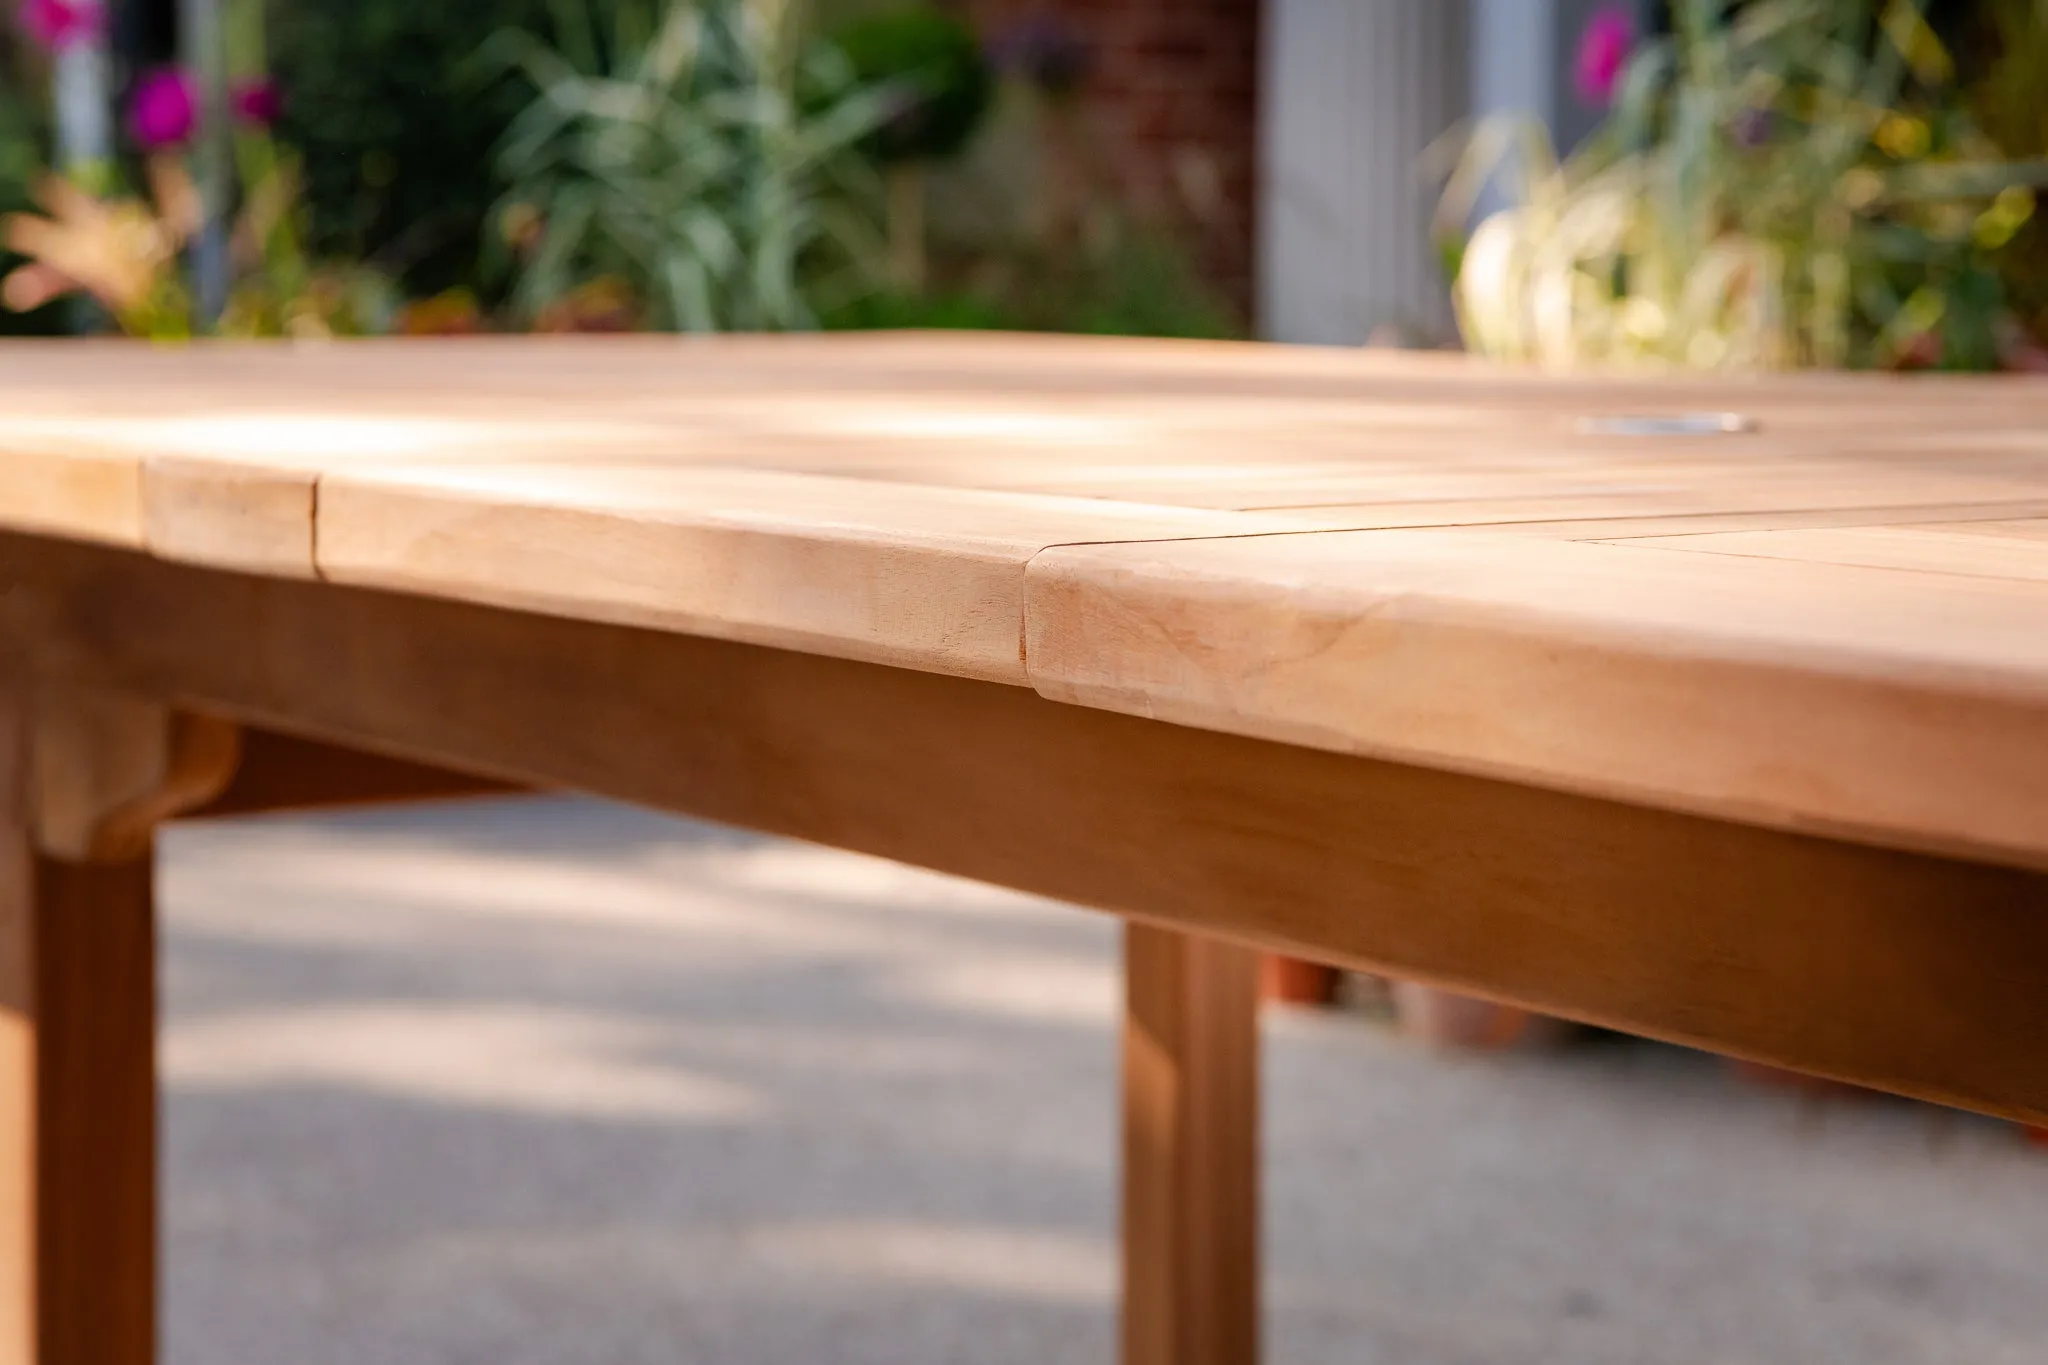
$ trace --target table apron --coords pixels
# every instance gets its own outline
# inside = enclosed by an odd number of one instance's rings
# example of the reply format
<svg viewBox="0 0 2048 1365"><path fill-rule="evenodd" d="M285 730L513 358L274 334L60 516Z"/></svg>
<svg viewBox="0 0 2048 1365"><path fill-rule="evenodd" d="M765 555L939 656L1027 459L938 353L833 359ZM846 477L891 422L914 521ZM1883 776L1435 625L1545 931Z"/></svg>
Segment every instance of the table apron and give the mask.
<svg viewBox="0 0 2048 1365"><path fill-rule="evenodd" d="M728 642L390 593L192 568L82 544L0 534L6 636L44 666L84 670L139 691L250 723L522 784L569 788L865 853L1309 957L1467 989L1563 1015L2011 1117L2048 1118L2048 875L1690 816L1492 780L1205 731L1051 702L1025 689Z"/></svg>

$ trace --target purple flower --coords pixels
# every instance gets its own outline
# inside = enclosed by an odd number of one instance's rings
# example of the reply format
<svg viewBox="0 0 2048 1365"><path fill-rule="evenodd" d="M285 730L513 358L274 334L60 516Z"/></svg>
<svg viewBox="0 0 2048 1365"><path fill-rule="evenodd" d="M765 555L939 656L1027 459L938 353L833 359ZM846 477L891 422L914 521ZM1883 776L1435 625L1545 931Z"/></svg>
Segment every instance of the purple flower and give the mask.
<svg viewBox="0 0 2048 1365"><path fill-rule="evenodd" d="M53 50L97 39L104 30L105 14L97 0L21 0L18 12L21 26L36 41Z"/></svg>
<svg viewBox="0 0 2048 1365"><path fill-rule="evenodd" d="M198 105L193 83L187 74L177 69L163 69L146 74L137 81L131 96L128 114L130 130L141 145L152 149L181 143L190 138L198 122Z"/></svg>
<svg viewBox="0 0 2048 1365"><path fill-rule="evenodd" d="M1091 53L1084 37L1068 24L1053 15L1038 12L1010 25L989 44L988 58L999 71L1017 76L1049 95L1064 95L1073 91L1085 77L1091 64Z"/></svg>
<svg viewBox="0 0 2048 1365"><path fill-rule="evenodd" d="M1738 114L1732 124L1733 137L1736 145L1746 150L1754 150L1763 146L1771 139L1775 125L1775 117L1771 109L1759 107L1751 107Z"/></svg>
<svg viewBox="0 0 2048 1365"><path fill-rule="evenodd" d="M1635 23L1630 8L1617 4L1604 7L1591 17L1581 35L1575 62L1575 85L1580 100L1589 105L1604 107L1611 102L1635 40Z"/></svg>
<svg viewBox="0 0 2048 1365"><path fill-rule="evenodd" d="M230 105L235 116L244 122L266 128L275 123L282 113L283 101L281 93L274 81L264 78L235 85L230 91Z"/></svg>

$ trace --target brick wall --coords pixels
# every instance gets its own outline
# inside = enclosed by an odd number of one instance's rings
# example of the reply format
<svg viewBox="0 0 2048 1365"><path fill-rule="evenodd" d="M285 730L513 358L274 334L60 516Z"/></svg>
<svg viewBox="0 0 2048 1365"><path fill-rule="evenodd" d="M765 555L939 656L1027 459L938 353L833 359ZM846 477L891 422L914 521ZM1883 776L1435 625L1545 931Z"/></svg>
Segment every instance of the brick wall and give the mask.
<svg viewBox="0 0 2048 1365"><path fill-rule="evenodd" d="M1251 301L1256 200L1257 88L1260 0L962 0L966 14L992 40L1020 21L1050 18L1069 26L1087 42L1091 63L1078 99L1093 150L1120 199L1134 211L1184 232L1204 274L1249 315Z"/></svg>

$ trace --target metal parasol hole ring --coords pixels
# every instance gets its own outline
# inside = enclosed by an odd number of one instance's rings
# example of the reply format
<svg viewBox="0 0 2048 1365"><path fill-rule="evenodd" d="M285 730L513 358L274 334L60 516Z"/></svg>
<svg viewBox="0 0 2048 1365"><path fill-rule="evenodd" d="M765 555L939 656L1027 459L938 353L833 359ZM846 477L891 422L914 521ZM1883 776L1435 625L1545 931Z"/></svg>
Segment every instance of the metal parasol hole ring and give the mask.
<svg viewBox="0 0 2048 1365"><path fill-rule="evenodd" d="M1696 412L1675 414L1626 414L1581 418L1577 427L1580 434L1649 437L1728 435L1758 430L1758 423L1753 417L1733 412Z"/></svg>

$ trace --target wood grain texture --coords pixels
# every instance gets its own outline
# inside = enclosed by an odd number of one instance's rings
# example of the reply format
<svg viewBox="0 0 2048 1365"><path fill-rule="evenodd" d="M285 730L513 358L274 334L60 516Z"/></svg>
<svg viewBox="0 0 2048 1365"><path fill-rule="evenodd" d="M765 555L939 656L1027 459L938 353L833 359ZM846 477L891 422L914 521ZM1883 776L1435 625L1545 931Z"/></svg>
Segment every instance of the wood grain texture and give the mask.
<svg viewBox="0 0 2048 1365"><path fill-rule="evenodd" d="M1760 528L1751 530L1633 537L1623 542L1631 546L1792 561L2002 579L2044 585L2044 614L2048 614L2048 517L2035 519L1816 528Z"/></svg>
<svg viewBox="0 0 2048 1365"><path fill-rule="evenodd" d="M2030 583L1597 544L1435 532L1390 532L1051 549L1032 561L1026 614L1028 672L1041 693L1059 700L1277 740L1473 772L1775 826L2048 867L2048 600Z"/></svg>
<svg viewBox="0 0 2048 1365"><path fill-rule="evenodd" d="M0 516L8 527L132 547L141 545L144 539L140 468L136 461L108 456L90 443L61 443L45 439L10 437L0 432Z"/></svg>
<svg viewBox="0 0 2048 1365"><path fill-rule="evenodd" d="M1125 1009L1122 1044L1122 1277L1121 1360L1124 1365L1255 1365L1260 1356L1258 954L1233 943L1133 922L1124 933Z"/></svg>
<svg viewBox="0 0 2048 1365"><path fill-rule="evenodd" d="M322 483L318 567L323 578L805 650L1001 681L1020 682L1024 565L1049 544L1226 535L1281 528L1289 523L1250 515L760 471L535 464L516 468L434 471L382 478L334 477Z"/></svg>
<svg viewBox="0 0 2048 1365"><path fill-rule="evenodd" d="M2034 873L1857 845L1059 704L1018 688L705 639L354 589L201 570L89 547L0 536L0 575L114 680L256 723L532 783L573 788L892 858L1271 948L1484 993L1544 1010L2014 1117L2048 1118L2048 880Z"/></svg>
<svg viewBox="0 0 2048 1365"><path fill-rule="evenodd" d="M38 680L30 720L29 803L38 850L74 862L129 861L145 853L157 823L214 797L227 784L239 757L239 731L233 724L213 717L183 713L148 697L67 677Z"/></svg>
<svg viewBox="0 0 2048 1365"><path fill-rule="evenodd" d="M1023 681L1023 564L1052 546L1368 529L1557 525L1647 537L1719 518L1728 532L1817 527L1831 535L1956 514L2013 521L2048 507L2048 386L2007 380L1807 375L1746 380L1535 375L1440 357L1213 344L926 334L771 338L487 339L316 347L194 346L171 351L91 345L0 348L0 516L18 527L144 544L168 559L344 581L1016 682ZM1695 593L1697 648L1710 654L1747 627L1753 578L1730 569L1724 586ZM1710 436L1646 436L1613 427L1615 417L1730 413L1741 430ZM1662 650L1672 617L1651 610L1606 641L1620 673ZM1772 813L1772 793L1707 787L1684 794L1692 808ZM1296 734L1297 716L1267 714L1240 688L1230 721ZM2018 540L2000 555L2006 577L2041 578L2048 558ZM1300 585L1328 606L1345 596L1341 554ZM1825 576L1803 594L1815 633L1839 633ZM1993 552L1920 544L1926 573ZM1272 633L1289 630L1287 607L1252 578L1231 591L1270 604ZM1531 673L1527 694L1502 681L1504 706L1543 708L1542 677ZM1048 641L1091 628L1040 613L1034 627ZM1135 701L1206 723L1180 696ZM1851 767L1818 780L1848 788L1865 780ZM1471 571L1489 572L1499 557L1474 548ZM1939 647L1901 669L1944 667ZM1567 763L1551 779L1572 786L1583 777Z"/></svg>
<svg viewBox="0 0 2048 1365"><path fill-rule="evenodd" d="M148 550L162 558L297 577L314 577L314 514L318 476L315 471L228 460L169 456L148 460L142 476L143 525Z"/></svg>
<svg viewBox="0 0 2048 1365"><path fill-rule="evenodd" d="M18 697L12 697L0 745L7 797L0 815L0 1359L25 1365L150 1365L156 1354L156 986L150 856L88 865L45 858L34 851L23 792L27 776Z"/></svg>

